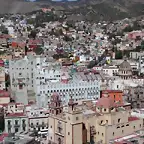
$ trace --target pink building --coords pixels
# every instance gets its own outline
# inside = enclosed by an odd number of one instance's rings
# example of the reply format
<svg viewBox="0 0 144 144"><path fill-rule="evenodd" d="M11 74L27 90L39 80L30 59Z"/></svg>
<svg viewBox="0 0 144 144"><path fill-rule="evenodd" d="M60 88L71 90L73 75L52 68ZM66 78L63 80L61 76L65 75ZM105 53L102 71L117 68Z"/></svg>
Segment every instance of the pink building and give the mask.
<svg viewBox="0 0 144 144"><path fill-rule="evenodd" d="M137 37L143 38L142 37L144 36L144 32L140 31L132 31L134 32L130 32L128 35L128 38L131 39L135 40Z"/></svg>

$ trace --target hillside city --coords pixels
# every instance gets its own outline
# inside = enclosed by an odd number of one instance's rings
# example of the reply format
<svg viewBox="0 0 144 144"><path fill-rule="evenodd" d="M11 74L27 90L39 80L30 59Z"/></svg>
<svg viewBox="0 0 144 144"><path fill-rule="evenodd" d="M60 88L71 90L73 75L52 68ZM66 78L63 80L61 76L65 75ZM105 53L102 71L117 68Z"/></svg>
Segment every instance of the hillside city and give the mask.
<svg viewBox="0 0 144 144"><path fill-rule="evenodd" d="M27 14L5 14L0 16L0 144L144 144L144 16L113 21L105 21L93 22L80 20L80 16L68 18L66 14L49 8L41 8L43 9Z"/></svg>

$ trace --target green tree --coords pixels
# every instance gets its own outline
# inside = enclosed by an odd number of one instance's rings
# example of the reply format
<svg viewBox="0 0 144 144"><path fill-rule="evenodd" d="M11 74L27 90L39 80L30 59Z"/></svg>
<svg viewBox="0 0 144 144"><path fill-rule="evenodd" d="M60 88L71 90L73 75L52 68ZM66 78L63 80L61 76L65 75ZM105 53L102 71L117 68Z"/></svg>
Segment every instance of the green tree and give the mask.
<svg viewBox="0 0 144 144"><path fill-rule="evenodd" d="M122 59L122 51L118 50L117 52L116 50L115 58L118 59Z"/></svg>
<svg viewBox="0 0 144 144"><path fill-rule="evenodd" d="M35 40L37 33L35 30L32 30L30 33L29 37L32 38L34 38Z"/></svg>
<svg viewBox="0 0 144 144"><path fill-rule="evenodd" d="M2 33L5 34L9 34L8 29L6 28L2 30Z"/></svg>
<svg viewBox="0 0 144 144"><path fill-rule="evenodd" d="M53 56L53 60L54 59L58 60L59 59L59 55L58 54L54 54Z"/></svg>
<svg viewBox="0 0 144 144"><path fill-rule="evenodd" d="M90 61L87 67L89 69L93 68L95 66L96 62L93 60L91 61Z"/></svg>
<svg viewBox="0 0 144 144"><path fill-rule="evenodd" d="M141 49L143 49L144 51L144 39L141 43Z"/></svg>
<svg viewBox="0 0 144 144"><path fill-rule="evenodd" d="M136 52L140 52L141 50L141 46L135 46L137 47L133 50Z"/></svg>
<svg viewBox="0 0 144 144"><path fill-rule="evenodd" d="M133 30L140 30L141 28L141 27L137 21L136 20L133 24Z"/></svg>
<svg viewBox="0 0 144 144"><path fill-rule="evenodd" d="M34 52L38 55L42 54L44 52L43 48L39 47L38 47L34 49Z"/></svg>
<svg viewBox="0 0 144 144"><path fill-rule="evenodd" d="M133 31L133 28L130 26L128 26L124 28L123 31L125 32L129 32Z"/></svg>

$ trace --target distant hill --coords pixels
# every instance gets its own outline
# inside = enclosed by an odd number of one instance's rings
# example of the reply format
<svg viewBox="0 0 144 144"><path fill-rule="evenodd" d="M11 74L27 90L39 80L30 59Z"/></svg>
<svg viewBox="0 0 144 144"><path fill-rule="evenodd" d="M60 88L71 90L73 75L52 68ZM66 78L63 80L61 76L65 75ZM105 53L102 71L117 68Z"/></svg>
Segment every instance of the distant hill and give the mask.
<svg viewBox="0 0 144 144"><path fill-rule="evenodd" d="M50 0L38 0L38 2L27 2L24 0L0 0L0 14L9 13L25 13L37 10L41 8L42 6L43 5L48 7L52 7L58 10L62 10L65 12L69 12L76 15L79 14L83 16L85 18L83 19L92 20L112 20L121 19L127 17L133 17L137 16L142 15L144 14L144 0L79 0L76 2L60 3L62 2L50 2Z"/></svg>

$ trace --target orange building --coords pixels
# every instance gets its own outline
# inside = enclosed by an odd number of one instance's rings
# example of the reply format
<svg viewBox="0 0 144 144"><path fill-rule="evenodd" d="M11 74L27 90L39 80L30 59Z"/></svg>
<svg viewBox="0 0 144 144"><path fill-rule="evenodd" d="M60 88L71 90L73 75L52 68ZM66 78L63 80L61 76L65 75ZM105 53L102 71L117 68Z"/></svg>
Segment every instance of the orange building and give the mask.
<svg viewBox="0 0 144 144"><path fill-rule="evenodd" d="M114 102L120 102L118 103L123 104L123 91L119 90L104 90L102 91L101 92L101 97L103 97L103 94L108 93L109 97L111 97L112 98Z"/></svg>

